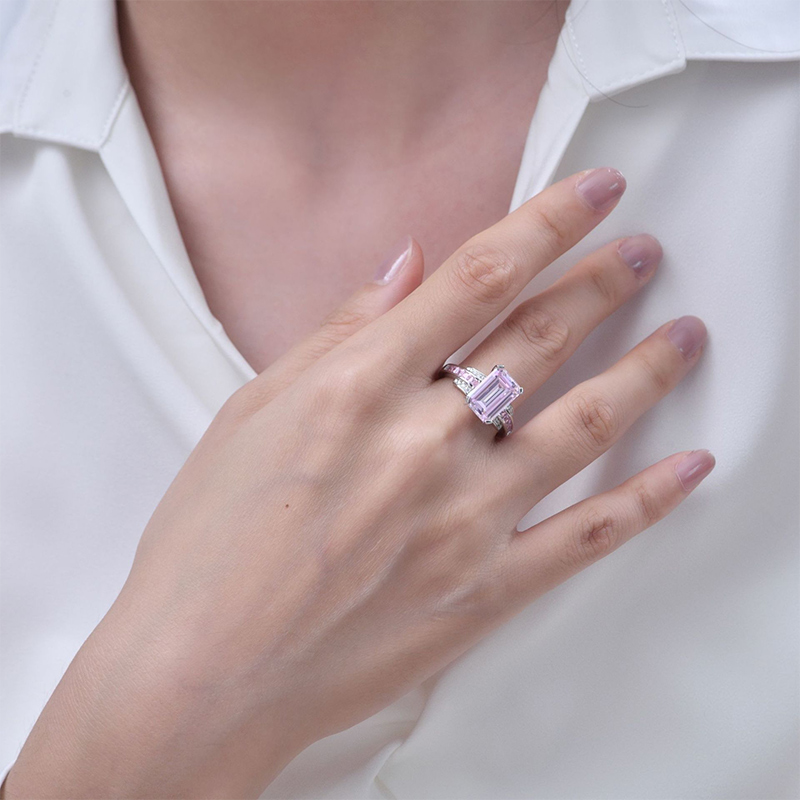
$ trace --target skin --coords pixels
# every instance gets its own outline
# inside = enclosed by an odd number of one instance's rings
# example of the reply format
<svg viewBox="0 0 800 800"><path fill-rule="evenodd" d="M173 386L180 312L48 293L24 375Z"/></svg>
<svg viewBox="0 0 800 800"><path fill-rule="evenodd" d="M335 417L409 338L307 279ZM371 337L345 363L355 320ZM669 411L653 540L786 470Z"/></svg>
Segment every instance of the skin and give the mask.
<svg viewBox="0 0 800 800"><path fill-rule="evenodd" d="M606 494L589 498L520 534L515 526L532 505L607 450L635 420L677 384L699 360L702 346L687 356L674 341L675 322L664 324L609 370L574 388L509 437L500 440L465 407L451 381L436 379L438 369L457 344L468 339L511 302L528 281L598 224L616 202L595 211L576 189L582 173L555 184L458 249L434 274L384 313L373 316L388 285L366 285L320 330L235 393L226 403L171 485L143 534L129 578L109 612L78 653L41 715L7 781L6 797L256 797L288 761L309 743L363 720L442 668L515 612L669 513L710 469L712 462L689 480L680 471L688 453L671 455ZM485 370L504 358L524 386L536 388L564 361L591 329L647 282L620 258L619 243L611 243L583 260L546 292L524 303L464 361ZM705 337L701 322L689 319L697 344Z"/></svg>
<svg viewBox="0 0 800 800"><path fill-rule="evenodd" d="M260 372L316 327L366 280L394 243L410 232L421 245L431 273L465 240L507 214L529 125L563 19L565 3L482 1L274 2L120 2L120 37L125 61L159 158L183 240L211 311L252 367Z"/></svg>
<svg viewBox="0 0 800 800"><path fill-rule="evenodd" d="M241 228L244 244L228 240L220 225L205 240L197 230L228 208L184 202L192 185L216 175L173 170L170 190L204 289L237 345L264 369L226 402L171 485L143 533L131 571L116 601L78 653L44 709L6 781L4 797L257 797L292 757L312 742L362 721L435 673L538 596L600 559L672 511L711 469L714 459L698 452L672 454L608 493L589 498L519 534L515 526L534 504L610 448L633 422L675 386L700 359L705 331L699 320L667 321L612 368L575 388L505 440L475 418L450 380L437 378L445 359L510 305L530 280L611 214L625 181L611 170L575 175L552 186L505 218L499 202L487 213L469 192L459 224L433 216L427 260L440 266L424 281L423 248L416 239L388 283L364 283L304 339L294 327L290 342L274 342L264 307L244 300L275 288L277 249L254 270L258 224L273 224L268 203ZM629 268L616 241L588 256L546 291L522 304L463 361L485 371L503 362L530 396L571 354L590 331L649 282L653 273ZM279 117L298 164L323 140L338 154L347 154L348 115L310 118L302 95L281 105L280 81L255 95L228 53L222 58L233 113ZM164 48L175 55L173 76L150 108L179 107L155 133L163 163L200 159L204 149L231 144L213 136L199 144L179 132L184 114L212 121L225 94L184 64L191 53ZM456 138L419 124L430 100L461 75L474 93L482 86L466 62L456 62L451 75L394 59L383 79L402 73L392 120L395 129ZM362 234L343 245L335 225L297 258L299 282L280 287L308 294L318 263L333 264L332 286L364 279L342 267L362 238L386 241L386 228L367 211ZM370 73L350 63L335 33L328 42L311 14L303 33L317 33L312 46L277 49L298 56L307 75L327 67L345 87ZM337 212L348 173L365 165L350 161L324 174L331 193L308 212L302 191L290 194L288 205L305 224ZM374 43L394 23L407 54L415 27L402 2L373 30L365 4L348 20ZM280 5L246 3L233 16L243 60L264 58L275 49L247 47L249 26L238 15L243 8ZM595 178L618 187L598 210L579 189ZM485 18L463 35L489 59L493 52ZM407 135L391 156L412 161L432 139ZM464 42L446 36L447 26L436 30L436 52L463 53ZM356 152L387 153L379 125ZM662 248L649 236L634 240L656 265ZM261 201L247 177L235 172L247 206ZM203 3L194 24L219 31L220 23ZM447 205L459 188L443 178L439 203ZM258 151L281 181L280 162L268 148ZM366 64L387 58L386 48L366 46ZM423 195L401 168L410 205ZM488 27L494 37L510 34L504 16ZM455 121L468 102L446 94ZM163 18L164 41L182 25ZM503 198L502 184L487 184L487 196ZM363 265L377 251L374 243L361 249ZM382 197L380 182L365 189L368 198ZM185 4L141 4L171 11ZM693 346L675 332L691 330ZM235 325L237 302L244 323Z"/></svg>

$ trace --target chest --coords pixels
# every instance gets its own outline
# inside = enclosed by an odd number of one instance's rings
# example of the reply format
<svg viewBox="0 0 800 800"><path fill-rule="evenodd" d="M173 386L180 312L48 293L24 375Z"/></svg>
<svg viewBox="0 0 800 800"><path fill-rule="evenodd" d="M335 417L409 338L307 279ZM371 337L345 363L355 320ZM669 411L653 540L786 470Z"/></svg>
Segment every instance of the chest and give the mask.
<svg viewBox="0 0 800 800"><path fill-rule="evenodd" d="M240 132L231 130L212 139L178 135L162 137L158 148L164 176L185 246L211 311L253 368L260 371L305 334L313 330L325 315L371 277L387 251L406 232L422 245L428 276L460 243L504 216L508 211L533 106L530 99L474 125L437 133L436 139L390 154L352 151L341 165L331 153L316 153L314 158L301 158L270 142L269 136L241 140Z"/></svg>

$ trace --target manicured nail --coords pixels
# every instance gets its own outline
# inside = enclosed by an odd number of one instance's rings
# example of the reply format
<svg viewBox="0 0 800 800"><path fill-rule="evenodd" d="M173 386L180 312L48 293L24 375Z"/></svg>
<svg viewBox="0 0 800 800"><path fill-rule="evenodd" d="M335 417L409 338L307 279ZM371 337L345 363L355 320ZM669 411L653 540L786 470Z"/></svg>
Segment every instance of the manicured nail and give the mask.
<svg viewBox="0 0 800 800"><path fill-rule="evenodd" d="M688 492L695 488L712 470L716 463L713 455L707 450L703 449L693 451L687 455L676 465L675 470L678 478L684 490Z"/></svg>
<svg viewBox="0 0 800 800"><path fill-rule="evenodd" d="M662 257L662 249L660 243L654 237L647 234L642 234L623 239L618 246L619 255L628 266L640 277L645 277L651 273L660 261Z"/></svg>
<svg viewBox="0 0 800 800"><path fill-rule="evenodd" d="M667 336L670 340L687 360L691 359L705 341L707 336L707 331L703 321L694 316L685 316L676 320L667 332Z"/></svg>
<svg viewBox="0 0 800 800"><path fill-rule="evenodd" d="M377 268L373 279L375 283L384 285L389 283L400 271L408 259L412 249L412 240L410 236L406 234L389 252L389 253Z"/></svg>
<svg viewBox="0 0 800 800"><path fill-rule="evenodd" d="M576 188L579 195L589 207L597 211L602 211L607 209L622 195L626 188L626 180L620 172L612 168L599 168L590 171L577 181Z"/></svg>

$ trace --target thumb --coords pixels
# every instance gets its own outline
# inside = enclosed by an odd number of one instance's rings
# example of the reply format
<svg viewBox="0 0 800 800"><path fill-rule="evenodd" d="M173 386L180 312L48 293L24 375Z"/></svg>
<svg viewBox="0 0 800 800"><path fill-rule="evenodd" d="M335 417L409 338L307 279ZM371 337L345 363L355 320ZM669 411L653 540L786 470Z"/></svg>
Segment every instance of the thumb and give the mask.
<svg viewBox="0 0 800 800"><path fill-rule="evenodd" d="M274 362L254 379L264 389L259 393L259 400L262 405L271 400L274 393L268 387L285 387L314 362L343 341L390 309L418 287L422 281L424 266L423 254L420 245L408 234L390 250L377 269L372 281L362 286L324 319L318 329L299 342Z"/></svg>
<svg viewBox="0 0 800 800"><path fill-rule="evenodd" d="M365 284L325 318L320 328L289 351L295 358L306 362L302 369L393 307L421 284L423 275L424 261L421 248L411 236L406 235L389 251L377 269L370 283Z"/></svg>

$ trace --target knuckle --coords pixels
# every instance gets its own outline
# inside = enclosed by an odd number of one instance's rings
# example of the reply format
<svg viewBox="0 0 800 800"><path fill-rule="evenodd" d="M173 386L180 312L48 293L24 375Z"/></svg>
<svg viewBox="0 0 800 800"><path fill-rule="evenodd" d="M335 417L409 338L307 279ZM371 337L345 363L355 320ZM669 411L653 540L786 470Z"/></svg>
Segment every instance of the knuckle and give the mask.
<svg viewBox="0 0 800 800"><path fill-rule="evenodd" d="M568 544L567 558L572 566L584 567L600 559L612 551L621 543L622 531L618 518L607 510L592 508L579 516Z"/></svg>
<svg viewBox="0 0 800 800"><path fill-rule="evenodd" d="M534 305L523 305L510 314L506 322L507 327L519 337L547 362L556 362L564 352L570 340L570 328L564 319Z"/></svg>
<svg viewBox="0 0 800 800"><path fill-rule="evenodd" d="M420 453L426 456L433 451L449 450L451 444L457 439L457 428L449 415L418 412L403 414L396 418L392 428L391 438L400 452L406 452L411 455Z"/></svg>
<svg viewBox="0 0 800 800"><path fill-rule="evenodd" d="M324 318L321 328L321 332L324 337L332 341L340 341L347 337L354 331L362 327L367 322L366 315L361 311L353 308L341 307L333 311Z"/></svg>
<svg viewBox="0 0 800 800"><path fill-rule="evenodd" d="M664 503L657 497L649 486L643 482L639 482L634 485L633 490L638 518L644 523L643 528L648 528L660 520L664 514Z"/></svg>
<svg viewBox="0 0 800 800"><path fill-rule="evenodd" d="M336 393L342 397L346 396L349 402L357 395L363 392L367 384L365 371L359 363L352 361L345 361L342 363L337 363L331 370L330 380L324 382L327 384L334 386Z"/></svg>
<svg viewBox="0 0 800 800"><path fill-rule="evenodd" d="M583 442L588 443L591 448L605 449L615 439L620 429L619 414L612 404L604 397L586 390L572 391L565 398L570 423L574 426Z"/></svg>
<svg viewBox="0 0 800 800"><path fill-rule="evenodd" d="M548 250L554 253L560 253L568 249L570 238L569 226L562 213L553 207L547 207L536 205L531 208L537 238L544 241Z"/></svg>
<svg viewBox="0 0 800 800"><path fill-rule="evenodd" d="M351 358L338 358L331 360L322 367L317 375L316 388L316 400L325 409L325 413L336 411L352 415L356 409L373 403L373 384L367 370L363 364Z"/></svg>
<svg viewBox="0 0 800 800"><path fill-rule="evenodd" d="M595 264L587 268L587 279L591 286L604 304L607 306L616 306L620 299L620 289L613 273L606 264Z"/></svg>
<svg viewBox="0 0 800 800"><path fill-rule="evenodd" d="M391 471L400 487L408 481L408 489L413 492L420 484L421 475L428 476L424 482L430 489L430 482L440 480L451 473L454 455L452 431L445 425L411 415L396 420L387 431L381 446L384 457L384 463L391 465Z"/></svg>
<svg viewBox="0 0 800 800"><path fill-rule="evenodd" d="M661 360L646 352L641 352L636 356L638 365L652 386L660 394L666 394L670 389L673 382L673 376L671 367L665 360Z"/></svg>
<svg viewBox="0 0 800 800"><path fill-rule="evenodd" d="M516 269L514 261L510 256L494 246L486 244L472 243L465 246L454 256L454 267L451 271L454 280L462 291L466 290L471 298L487 303L493 303L501 299L509 293L513 286Z"/></svg>
<svg viewBox="0 0 800 800"><path fill-rule="evenodd" d="M436 613L438 617L457 618L468 624L478 619L489 621L505 614L512 599L508 577L510 567L506 549L497 542L477 544L471 536L460 537L462 544L454 548L452 536L447 536L442 540L445 544L442 561L445 565L445 579L441 582L436 605ZM460 529L470 524L470 520L464 520Z"/></svg>
<svg viewBox="0 0 800 800"><path fill-rule="evenodd" d="M472 580L464 579L443 593L437 605L436 614L440 616L467 618L479 618L489 620L498 617L507 606L501 588L502 584L489 580L483 576L477 576Z"/></svg>

